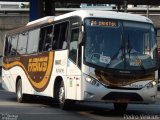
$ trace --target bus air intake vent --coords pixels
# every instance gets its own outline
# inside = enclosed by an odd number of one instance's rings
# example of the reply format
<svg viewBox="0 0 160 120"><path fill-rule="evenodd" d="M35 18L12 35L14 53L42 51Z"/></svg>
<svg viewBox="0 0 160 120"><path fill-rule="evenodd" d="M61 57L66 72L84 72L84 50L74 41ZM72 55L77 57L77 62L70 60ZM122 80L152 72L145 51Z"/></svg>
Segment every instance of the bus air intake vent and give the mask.
<svg viewBox="0 0 160 120"><path fill-rule="evenodd" d="M114 101L122 99L123 101L123 99L131 101L143 101L142 97L136 93L122 92L110 92L110 93L106 95L101 99L104 100L116 100Z"/></svg>

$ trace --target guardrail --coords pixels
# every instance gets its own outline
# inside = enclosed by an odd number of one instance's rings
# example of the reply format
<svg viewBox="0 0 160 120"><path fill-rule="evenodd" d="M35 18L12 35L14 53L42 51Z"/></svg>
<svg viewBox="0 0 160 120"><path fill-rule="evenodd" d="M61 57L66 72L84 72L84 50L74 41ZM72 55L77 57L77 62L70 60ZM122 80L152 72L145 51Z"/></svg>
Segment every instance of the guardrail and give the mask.
<svg viewBox="0 0 160 120"><path fill-rule="evenodd" d="M96 10L94 9L99 10L104 10L113 11L117 11L117 9L107 8L55 8L55 10L58 14L58 12L62 13L60 12L66 13L64 12L69 12L77 10ZM0 8L0 13L5 13L3 14L12 13L29 13L29 9L28 8L24 8L12 9L4 9ZM146 12L147 10L147 8L128 8L127 11L130 12ZM160 12L160 8L159 7L157 8L149 8L149 11L152 12ZM125 10L122 9L119 11L123 12Z"/></svg>

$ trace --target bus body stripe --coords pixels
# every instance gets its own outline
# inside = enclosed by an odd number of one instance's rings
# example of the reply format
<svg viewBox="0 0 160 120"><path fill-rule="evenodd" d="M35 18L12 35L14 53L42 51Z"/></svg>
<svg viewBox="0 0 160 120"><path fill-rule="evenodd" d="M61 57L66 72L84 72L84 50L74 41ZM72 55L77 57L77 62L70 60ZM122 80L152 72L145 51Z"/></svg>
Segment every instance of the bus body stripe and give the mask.
<svg viewBox="0 0 160 120"><path fill-rule="evenodd" d="M35 82L30 76L25 67L21 62L17 61L7 64L3 62L3 68L6 69L10 69L16 66L18 66L22 68L26 74L31 84L36 90L37 91L43 91L47 86L49 82L51 74L53 63L53 58L54 60L53 56L53 52L51 52L49 53L49 57L48 66L46 72L43 78L40 82Z"/></svg>

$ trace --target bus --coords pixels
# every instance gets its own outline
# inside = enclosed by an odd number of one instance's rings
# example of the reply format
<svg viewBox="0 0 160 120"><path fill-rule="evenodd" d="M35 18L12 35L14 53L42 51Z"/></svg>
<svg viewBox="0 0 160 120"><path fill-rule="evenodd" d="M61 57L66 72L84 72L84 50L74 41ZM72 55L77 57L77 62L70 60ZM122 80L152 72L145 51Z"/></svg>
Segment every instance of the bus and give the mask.
<svg viewBox="0 0 160 120"><path fill-rule="evenodd" d="M27 95L34 95L51 97L59 103L61 109L68 109L76 103L79 102L92 102L113 103L115 110L119 111L126 110L128 104L132 103L147 104L156 102L158 74L158 60L156 34L152 21L146 17L127 13L108 11L86 10L78 10L80 11L75 11L58 16L49 16L29 23L25 26L8 32L5 37L2 72L2 85L5 90L16 93L18 102L24 102L28 99Z"/></svg>

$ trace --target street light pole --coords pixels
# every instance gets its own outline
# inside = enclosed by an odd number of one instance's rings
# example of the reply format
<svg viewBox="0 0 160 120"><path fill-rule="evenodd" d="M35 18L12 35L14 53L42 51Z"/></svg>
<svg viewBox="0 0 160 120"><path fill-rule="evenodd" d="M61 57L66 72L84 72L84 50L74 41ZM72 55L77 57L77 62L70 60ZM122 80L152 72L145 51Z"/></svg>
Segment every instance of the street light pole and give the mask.
<svg viewBox="0 0 160 120"><path fill-rule="evenodd" d="M127 0L124 0L124 12L128 13L127 12L127 4L128 6Z"/></svg>
<svg viewBox="0 0 160 120"><path fill-rule="evenodd" d="M149 5L147 5L147 17L149 17Z"/></svg>

